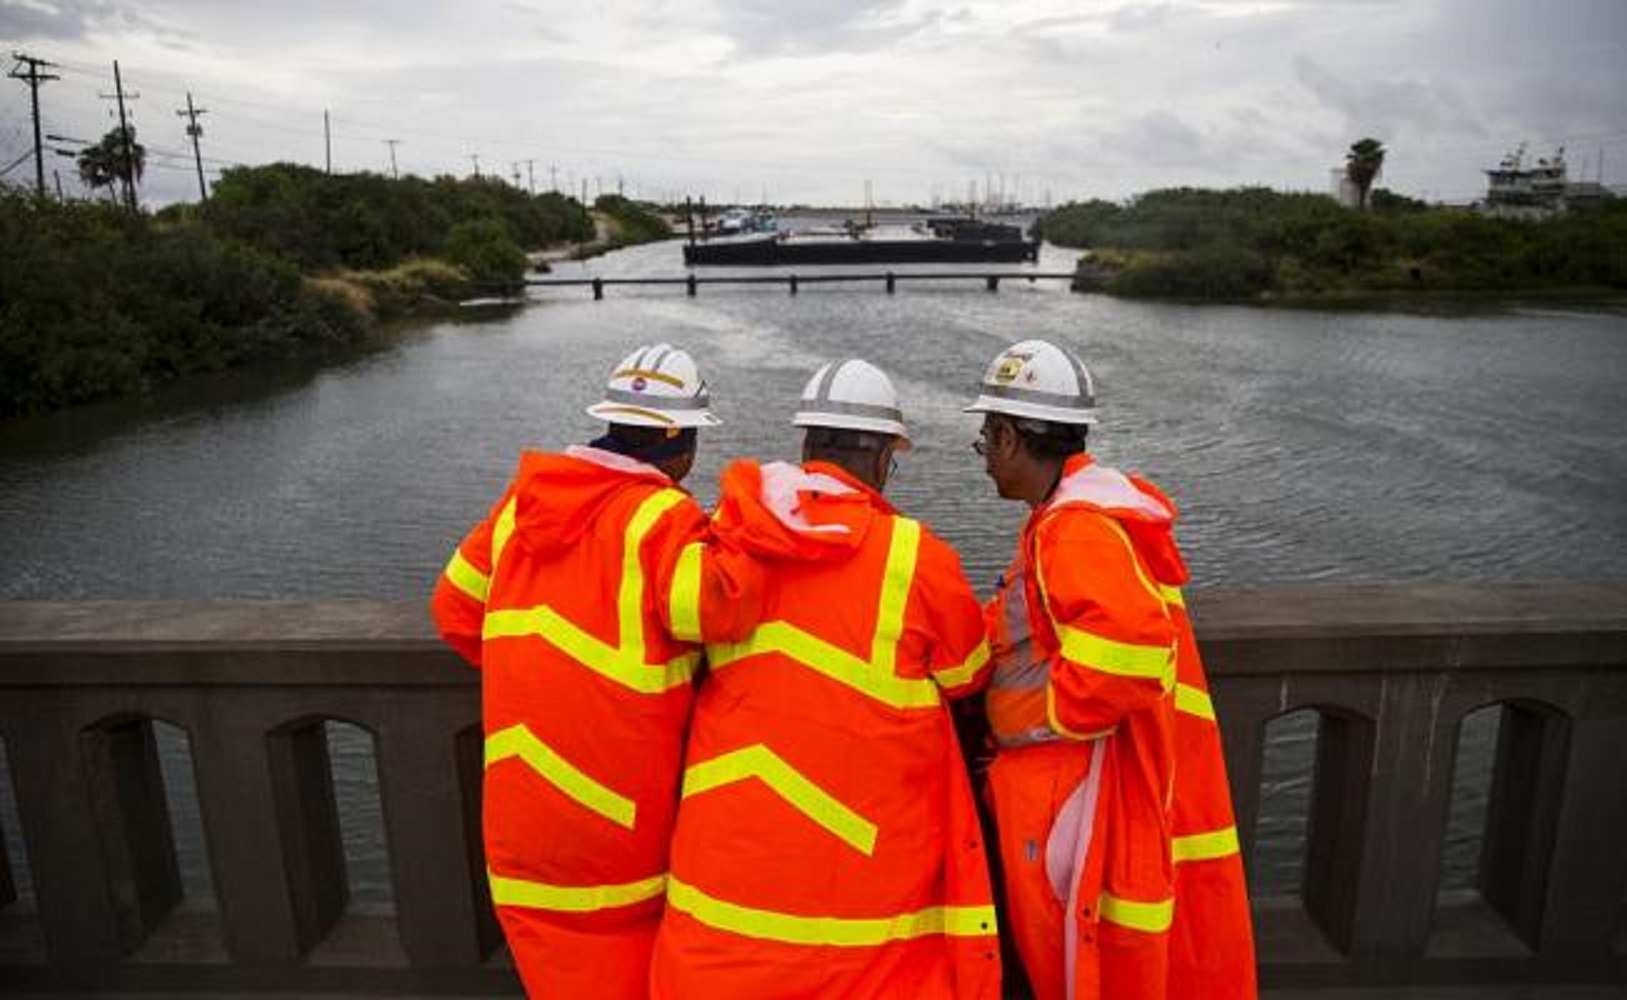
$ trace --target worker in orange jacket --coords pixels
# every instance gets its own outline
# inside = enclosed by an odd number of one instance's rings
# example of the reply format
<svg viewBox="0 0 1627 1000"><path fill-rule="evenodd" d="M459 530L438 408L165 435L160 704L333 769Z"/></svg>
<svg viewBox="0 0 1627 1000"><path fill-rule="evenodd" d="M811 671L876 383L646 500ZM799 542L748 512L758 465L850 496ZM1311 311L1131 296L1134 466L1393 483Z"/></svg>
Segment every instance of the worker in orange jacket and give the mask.
<svg viewBox="0 0 1627 1000"><path fill-rule="evenodd" d="M533 997L585 997L640 1000L647 995L649 957L661 911L683 745L701 639L740 637L756 616L751 562L711 543L706 515L678 485L694 462L697 428L716 424L705 387L689 354L659 343L634 352L613 371L603 400L587 410L610 425L604 437L558 454L526 452L502 498L456 549L433 594L432 612L444 640L481 670L485 753L483 827L490 892L526 991Z"/></svg>
<svg viewBox="0 0 1627 1000"><path fill-rule="evenodd" d="M988 775L988 791L998 827L1009 924L1037 1000L1163 1000L1168 997L1245 1000L1256 995L1251 921L1216 719L1180 589L1188 574L1173 538L1174 506L1155 486L1096 463L1084 448L1095 405L1091 376L1076 356L1042 340L1009 347L990 364L971 411L985 414L977 448L1000 495L1031 506L1013 561L986 612L995 668L985 703L997 755Z"/></svg>
<svg viewBox="0 0 1627 1000"><path fill-rule="evenodd" d="M794 423L806 428L802 464L736 462L725 471L714 527L718 537L763 563L762 622L742 643L707 645L710 672L699 692L689 740L663 920L652 965L652 996L659 998L998 998L1000 975L993 900L975 806L946 702L980 689L989 672L980 608L952 549L917 522L901 515L882 497L894 454L910 445L894 389L884 373L864 361L850 360L823 366L808 383Z"/></svg>

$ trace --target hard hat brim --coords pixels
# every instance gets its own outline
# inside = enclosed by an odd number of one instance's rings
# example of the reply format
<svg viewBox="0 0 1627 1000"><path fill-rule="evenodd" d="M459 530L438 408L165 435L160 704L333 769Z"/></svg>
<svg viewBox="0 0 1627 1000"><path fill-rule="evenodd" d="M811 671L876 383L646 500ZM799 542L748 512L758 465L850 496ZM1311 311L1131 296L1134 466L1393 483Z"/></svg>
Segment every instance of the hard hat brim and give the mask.
<svg viewBox="0 0 1627 1000"><path fill-rule="evenodd" d="M808 412L799 412L793 417L792 425L802 427L822 427L878 433L899 438L898 451L906 451L913 447L907 430L902 423L881 418L852 415L836 415Z"/></svg>
<svg viewBox="0 0 1627 1000"><path fill-rule="evenodd" d="M1026 401L980 395L973 403L963 408L963 412L973 413L978 412L995 413L1056 423L1076 425L1092 425L1098 422L1094 410L1057 407Z"/></svg>
<svg viewBox="0 0 1627 1000"><path fill-rule="evenodd" d="M587 414L597 419L622 425L666 428L713 427L721 425L722 421L706 409L663 411L655 407L644 407L612 402L600 402L585 408Z"/></svg>

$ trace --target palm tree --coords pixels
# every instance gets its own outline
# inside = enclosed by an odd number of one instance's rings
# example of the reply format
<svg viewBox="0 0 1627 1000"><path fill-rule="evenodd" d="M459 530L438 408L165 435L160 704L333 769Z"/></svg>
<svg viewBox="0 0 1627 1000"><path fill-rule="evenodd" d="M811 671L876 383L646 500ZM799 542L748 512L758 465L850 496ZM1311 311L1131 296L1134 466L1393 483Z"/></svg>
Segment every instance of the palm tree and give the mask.
<svg viewBox="0 0 1627 1000"><path fill-rule="evenodd" d="M104 187L108 189L110 201L114 200L112 188L115 183L124 185L127 201L135 207L134 186L143 175L145 162L145 148L136 140L134 126L129 129L127 155L125 137L121 128L115 126L98 142L83 149L76 160L81 178L93 191Z"/></svg>
<svg viewBox="0 0 1627 1000"><path fill-rule="evenodd" d="M1359 206L1363 209L1368 208L1369 194L1375 180L1382 168L1386 152L1381 142L1370 137L1361 139L1352 145L1347 155L1346 168L1346 176L1356 186L1359 197Z"/></svg>

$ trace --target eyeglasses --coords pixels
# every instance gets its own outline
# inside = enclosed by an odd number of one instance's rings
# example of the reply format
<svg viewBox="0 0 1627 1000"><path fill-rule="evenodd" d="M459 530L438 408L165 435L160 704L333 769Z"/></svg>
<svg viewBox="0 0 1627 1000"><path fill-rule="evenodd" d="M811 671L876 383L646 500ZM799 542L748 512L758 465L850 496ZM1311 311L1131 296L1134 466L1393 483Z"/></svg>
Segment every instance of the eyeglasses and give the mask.
<svg viewBox="0 0 1627 1000"><path fill-rule="evenodd" d="M986 424L979 430L978 438L971 443L972 450L979 456L986 456L990 442L990 426Z"/></svg>
<svg viewBox="0 0 1627 1000"><path fill-rule="evenodd" d="M896 456L889 455L889 463L888 480L890 481L895 478L898 471L898 462Z"/></svg>

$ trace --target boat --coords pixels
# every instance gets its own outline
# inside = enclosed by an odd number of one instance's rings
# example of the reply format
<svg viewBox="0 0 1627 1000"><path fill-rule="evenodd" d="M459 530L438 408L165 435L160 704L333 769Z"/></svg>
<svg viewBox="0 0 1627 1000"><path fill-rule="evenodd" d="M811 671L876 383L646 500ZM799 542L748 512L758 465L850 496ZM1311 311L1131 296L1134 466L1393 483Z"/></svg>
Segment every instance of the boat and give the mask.
<svg viewBox="0 0 1627 1000"><path fill-rule="evenodd" d="M952 263L1017 263L1037 261L1039 241L1027 238L1019 226L965 219L933 219L914 227L863 227L851 224L841 230L786 232L748 235L690 243L682 248L685 266L787 266L810 265Z"/></svg>

